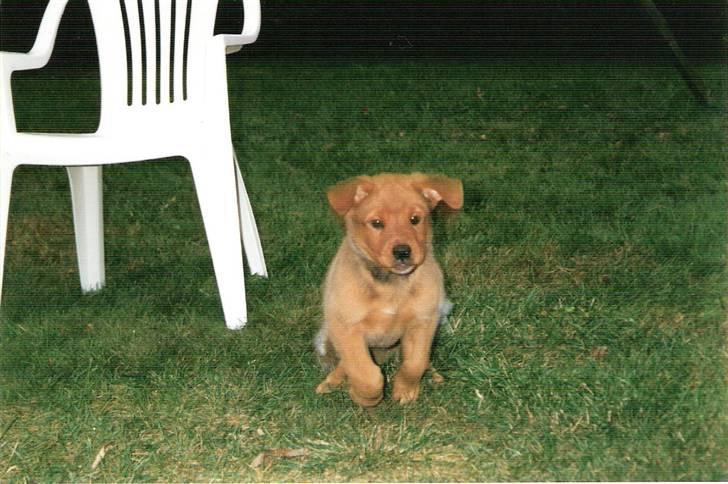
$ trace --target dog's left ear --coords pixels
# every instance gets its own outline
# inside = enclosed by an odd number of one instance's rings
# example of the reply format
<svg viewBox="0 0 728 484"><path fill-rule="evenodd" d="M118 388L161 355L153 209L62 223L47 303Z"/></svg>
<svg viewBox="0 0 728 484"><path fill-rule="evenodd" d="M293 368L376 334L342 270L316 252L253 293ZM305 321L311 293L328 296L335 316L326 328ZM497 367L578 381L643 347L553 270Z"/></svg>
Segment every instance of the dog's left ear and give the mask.
<svg viewBox="0 0 728 484"><path fill-rule="evenodd" d="M433 210L440 202L444 202L450 209L458 210L463 207L464 199L462 181L444 176L435 176L421 175L421 179L414 183L415 188L419 190L429 202Z"/></svg>

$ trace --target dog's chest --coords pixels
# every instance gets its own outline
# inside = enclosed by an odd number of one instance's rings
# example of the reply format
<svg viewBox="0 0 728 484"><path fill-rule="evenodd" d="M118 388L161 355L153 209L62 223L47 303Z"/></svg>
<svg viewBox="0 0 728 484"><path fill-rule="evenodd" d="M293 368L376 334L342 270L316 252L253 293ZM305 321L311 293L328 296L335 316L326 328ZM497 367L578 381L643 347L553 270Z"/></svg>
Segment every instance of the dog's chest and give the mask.
<svg viewBox="0 0 728 484"><path fill-rule="evenodd" d="M366 338L369 345L375 347L389 347L397 343L402 336L409 325L413 324L416 317L412 307L412 302L399 297L392 297L382 296L371 301L368 313L365 319L367 323Z"/></svg>
<svg viewBox="0 0 728 484"><path fill-rule="evenodd" d="M402 318L395 308L384 307L376 310L371 311L367 320L366 339L369 346L383 348L392 346L400 340L405 331L408 322L408 318Z"/></svg>

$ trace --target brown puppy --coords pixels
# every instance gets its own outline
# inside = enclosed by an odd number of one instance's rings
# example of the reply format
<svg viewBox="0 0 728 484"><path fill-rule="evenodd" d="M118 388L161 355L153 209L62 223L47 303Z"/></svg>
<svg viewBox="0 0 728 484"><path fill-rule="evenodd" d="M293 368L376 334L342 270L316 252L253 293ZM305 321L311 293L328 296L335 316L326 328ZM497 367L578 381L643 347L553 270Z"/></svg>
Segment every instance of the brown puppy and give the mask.
<svg viewBox="0 0 728 484"><path fill-rule="evenodd" d="M351 398L361 406L373 406L380 402L383 394L384 378L371 356L400 344L402 360L393 382L392 398L403 404L418 399L420 379L430 364L430 349L439 320L447 314L450 305L446 298L441 270L433 255L430 212L442 201L454 210L463 206L463 191L461 181L441 176L415 175L383 174L371 177L358 177L335 186L328 191L328 199L333 210L345 221L346 235L329 269L324 286L324 321L315 342L318 353L335 367L316 389L319 394L327 393L349 379Z"/></svg>

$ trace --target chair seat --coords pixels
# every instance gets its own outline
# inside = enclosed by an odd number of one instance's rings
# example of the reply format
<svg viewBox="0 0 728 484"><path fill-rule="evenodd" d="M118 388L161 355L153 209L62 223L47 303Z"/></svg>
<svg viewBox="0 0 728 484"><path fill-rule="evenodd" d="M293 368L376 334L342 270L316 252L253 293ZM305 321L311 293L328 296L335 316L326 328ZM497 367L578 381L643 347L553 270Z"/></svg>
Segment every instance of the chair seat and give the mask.
<svg viewBox="0 0 728 484"><path fill-rule="evenodd" d="M121 163L133 161L140 161L175 156L184 156L186 151L185 135L177 131L173 132L157 131L151 135L141 132L128 136L128 130L124 136L105 135L98 133L69 134L59 133L17 133L2 142L5 146L1 148L9 159L14 159L23 164L78 166Z"/></svg>

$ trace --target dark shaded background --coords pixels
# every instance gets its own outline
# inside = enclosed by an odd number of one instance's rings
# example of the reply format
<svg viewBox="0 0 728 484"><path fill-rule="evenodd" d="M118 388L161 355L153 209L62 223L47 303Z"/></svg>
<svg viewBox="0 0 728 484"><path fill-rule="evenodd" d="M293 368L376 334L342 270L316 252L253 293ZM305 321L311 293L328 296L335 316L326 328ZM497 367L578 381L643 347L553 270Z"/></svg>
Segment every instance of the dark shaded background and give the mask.
<svg viewBox="0 0 728 484"><path fill-rule="evenodd" d="M259 41L245 49L248 56L292 58L309 56L339 58L386 58L390 59L433 58L476 60L526 58L562 61L666 62L671 60L666 44L636 1L615 2L566 0L524 1L383 1L314 1L262 0L263 22ZM657 0L657 4L690 60L696 64L725 60L726 1ZM83 0L71 0L63 18L51 66L85 66L96 62L92 25L86 4ZM3 0L0 4L0 50L25 51L30 49L46 4L46 0ZM240 0L220 0L217 31L233 32L240 29L243 14Z"/></svg>

